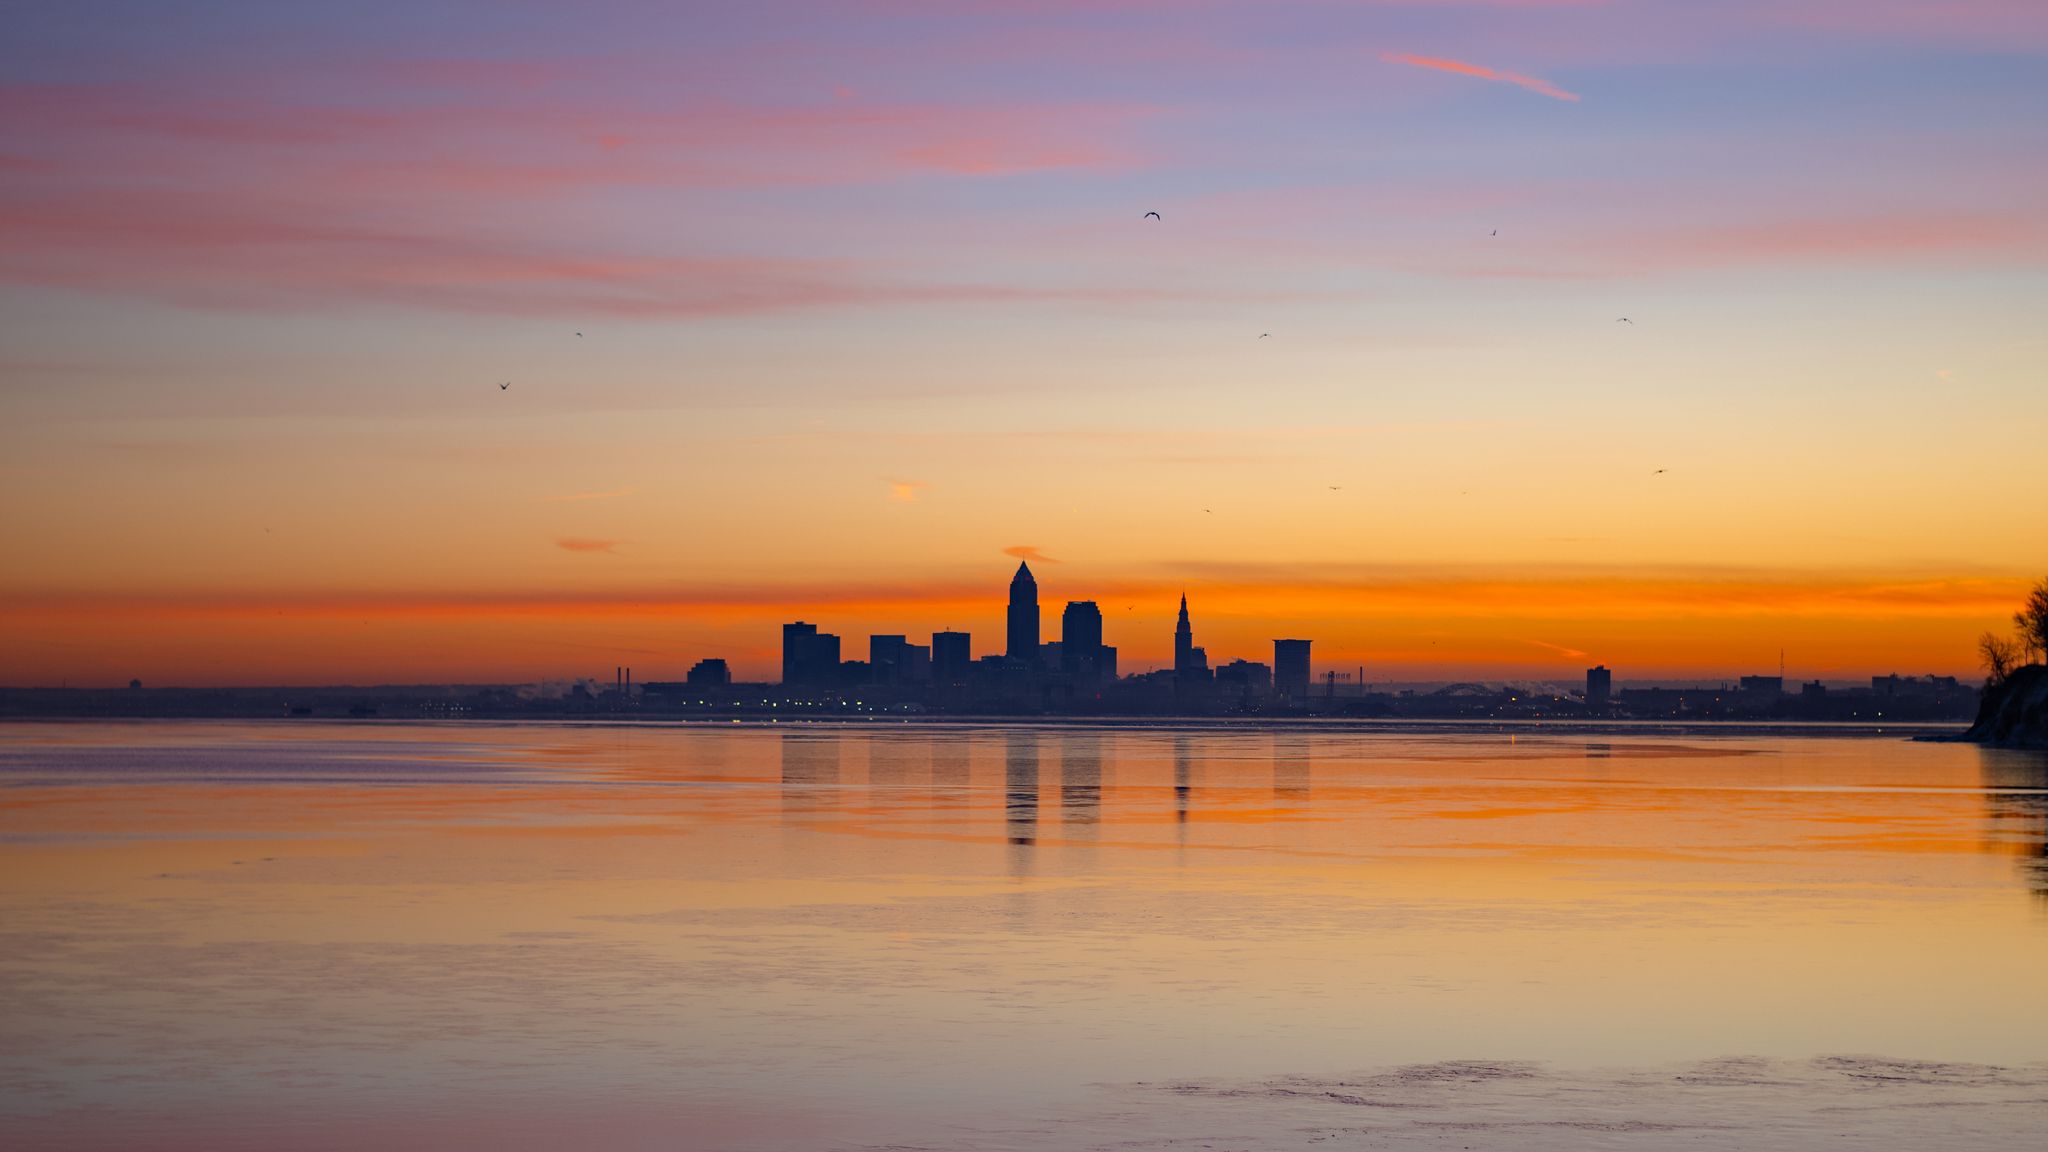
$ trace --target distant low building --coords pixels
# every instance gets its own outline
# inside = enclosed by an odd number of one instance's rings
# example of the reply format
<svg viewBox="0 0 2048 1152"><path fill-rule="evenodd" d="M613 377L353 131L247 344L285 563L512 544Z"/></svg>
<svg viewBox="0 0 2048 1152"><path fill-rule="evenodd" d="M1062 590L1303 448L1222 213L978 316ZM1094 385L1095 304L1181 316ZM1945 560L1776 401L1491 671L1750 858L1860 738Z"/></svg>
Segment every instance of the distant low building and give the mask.
<svg viewBox="0 0 2048 1152"><path fill-rule="evenodd" d="M697 662L686 674L686 682L689 686L702 688L731 686L732 680L728 662L721 658L707 658ZM650 690L653 685L645 685L642 692Z"/></svg>
<svg viewBox="0 0 2048 1152"><path fill-rule="evenodd" d="M1238 659L1218 667L1214 673L1214 680L1219 690L1246 696L1265 696L1270 693L1272 685L1272 670L1265 664Z"/></svg>

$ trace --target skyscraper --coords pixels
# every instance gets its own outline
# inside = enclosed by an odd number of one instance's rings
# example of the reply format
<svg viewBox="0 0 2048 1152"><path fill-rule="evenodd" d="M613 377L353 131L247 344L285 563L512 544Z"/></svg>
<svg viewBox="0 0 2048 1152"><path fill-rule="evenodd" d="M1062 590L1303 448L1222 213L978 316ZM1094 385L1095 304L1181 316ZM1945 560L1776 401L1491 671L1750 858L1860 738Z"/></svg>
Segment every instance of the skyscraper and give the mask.
<svg viewBox="0 0 2048 1152"><path fill-rule="evenodd" d="M1611 671L1602 665L1587 670L1585 696L1588 709L1604 709L1608 704L1611 692Z"/></svg>
<svg viewBox="0 0 2048 1152"><path fill-rule="evenodd" d="M889 635L871 635L869 647L870 678L877 684L894 684L904 679L905 665L908 661L909 644L906 636L899 634Z"/></svg>
<svg viewBox="0 0 2048 1152"><path fill-rule="evenodd" d="M1178 618L1175 631L1174 650L1174 665L1176 672L1184 672L1190 664L1193 647L1191 622L1185 592L1180 601Z"/></svg>
<svg viewBox="0 0 2048 1152"><path fill-rule="evenodd" d="M1205 650L1193 644L1191 623L1185 594L1182 594L1175 634L1175 670L1177 679L1185 682L1208 679L1208 664Z"/></svg>
<svg viewBox="0 0 2048 1152"><path fill-rule="evenodd" d="M833 683L838 677L840 649L838 636L819 632L815 625L799 621L783 625L782 680L785 685L806 684L816 685Z"/></svg>
<svg viewBox="0 0 2048 1152"><path fill-rule="evenodd" d="M1274 658L1273 675L1275 691L1282 696L1295 701L1306 700L1311 679L1310 641L1305 639L1275 639L1274 644Z"/></svg>
<svg viewBox="0 0 2048 1152"><path fill-rule="evenodd" d="M1068 602L1062 616L1061 659L1062 670L1082 681L1092 682L1102 677L1102 640L1103 618L1097 605L1091 601Z"/></svg>
<svg viewBox="0 0 2048 1152"><path fill-rule="evenodd" d="M782 631L782 666L781 681L785 684L795 684L804 682L805 664L809 656L809 642L817 636L818 631L815 625L799 621L784 624Z"/></svg>
<svg viewBox="0 0 2048 1152"><path fill-rule="evenodd" d="M931 646L932 678L936 684L944 686L964 684L968 679L972 663L971 650L971 634L963 632L944 631L933 634Z"/></svg>
<svg viewBox="0 0 2048 1152"><path fill-rule="evenodd" d="M1040 616L1035 579L1025 562L1021 562L1010 586L1007 619L1007 657L1013 663L1035 665L1039 662Z"/></svg>

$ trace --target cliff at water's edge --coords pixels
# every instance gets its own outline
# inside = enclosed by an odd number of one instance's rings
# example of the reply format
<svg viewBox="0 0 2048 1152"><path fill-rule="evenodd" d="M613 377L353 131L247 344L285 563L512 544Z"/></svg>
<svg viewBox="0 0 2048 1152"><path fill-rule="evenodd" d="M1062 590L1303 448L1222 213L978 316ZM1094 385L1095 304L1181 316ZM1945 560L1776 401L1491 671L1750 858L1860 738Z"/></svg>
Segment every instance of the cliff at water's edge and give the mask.
<svg viewBox="0 0 2048 1152"><path fill-rule="evenodd" d="M2001 747L2048 748L2048 665L2027 665L2013 672L2003 683L1985 690L1976 720L1962 739Z"/></svg>

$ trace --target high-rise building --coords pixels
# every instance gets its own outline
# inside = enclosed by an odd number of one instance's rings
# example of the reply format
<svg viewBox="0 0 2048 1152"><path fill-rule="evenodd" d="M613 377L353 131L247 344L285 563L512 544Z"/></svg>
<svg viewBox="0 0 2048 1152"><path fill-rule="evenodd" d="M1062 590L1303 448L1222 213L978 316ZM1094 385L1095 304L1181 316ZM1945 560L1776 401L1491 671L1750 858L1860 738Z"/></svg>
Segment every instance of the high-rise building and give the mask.
<svg viewBox="0 0 2048 1152"><path fill-rule="evenodd" d="M804 665L810 651L810 642L816 638L818 631L815 625L799 621L784 624L782 631L782 666L781 679L784 684L795 684L804 682Z"/></svg>
<svg viewBox="0 0 2048 1152"><path fill-rule="evenodd" d="M1040 619L1036 582L1026 563L1021 562L1010 586L1007 619L1007 657L1012 664L1036 665L1039 661Z"/></svg>
<svg viewBox="0 0 2048 1152"><path fill-rule="evenodd" d="M1610 670L1602 665L1587 670L1585 696L1588 709L1604 709L1608 704L1611 695L1612 683L1612 675Z"/></svg>
<svg viewBox="0 0 2048 1152"><path fill-rule="evenodd" d="M1184 676L1192 674L1195 670L1195 654L1197 650L1193 644L1191 623L1186 596L1183 592L1180 603L1174 641L1174 667L1177 674Z"/></svg>
<svg viewBox="0 0 2048 1152"><path fill-rule="evenodd" d="M873 682L880 684L893 684L903 681L909 646L906 635L871 635L870 640L868 664Z"/></svg>
<svg viewBox="0 0 2048 1152"><path fill-rule="evenodd" d="M1275 639L1274 645L1273 682L1276 693L1291 700L1300 701L1307 699L1311 680L1311 641L1306 639Z"/></svg>
<svg viewBox="0 0 2048 1152"><path fill-rule="evenodd" d="M1103 617L1096 603L1091 601L1074 601L1067 604L1062 616L1061 669L1079 681L1091 683L1103 678L1104 666L1102 639Z"/></svg>
<svg viewBox="0 0 2048 1152"><path fill-rule="evenodd" d="M1194 646L1194 625L1188 621L1188 591L1180 593L1180 621L1174 622L1174 675L1182 681L1205 681L1208 676L1208 652Z"/></svg>
<svg viewBox="0 0 2048 1152"><path fill-rule="evenodd" d="M838 676L840 657L839 636L819 632L815 625L799 621L783 625L783 683L787 685L815 685L832 683Z"/></svg>
<svg viewBox="0 0 2048 1152"><path fill-rule="evenodd" d="M971 647L971 634L963 632L945 631L933 634L930 648L932 679L938 685L949 686L967 683L972 666Z"/></svg>

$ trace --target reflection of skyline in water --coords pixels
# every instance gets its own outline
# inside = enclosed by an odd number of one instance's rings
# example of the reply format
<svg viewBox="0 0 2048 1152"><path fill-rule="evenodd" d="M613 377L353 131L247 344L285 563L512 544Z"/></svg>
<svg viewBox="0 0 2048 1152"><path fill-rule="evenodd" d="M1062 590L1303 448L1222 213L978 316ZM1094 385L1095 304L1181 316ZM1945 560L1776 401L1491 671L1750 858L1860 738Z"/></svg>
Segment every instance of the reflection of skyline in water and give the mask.
<svg viewBox="0 0 2048 1152"><path fill-rule="evenodd" d="M1189 818L1194 772L1194 740L1189 734L1178 733L1173 736L1173 761L1175 808L1175 819L1177 824L1182 826L1183 843L1185 836L1185 826Z"/></svg>
<svg viewBox="0 0 2048 1152"><path fill-rule="evenodd" d="M1088 731L1061 733L1059 739L1061 812L1063 824L1076 829L1092 827L1099 822L1102 784L1102 739L1099 733Z"/></svg>
<svg viewBox="0 0 2048 1152"><path fill-rule="evenodd" d="M841 772L842 740L836 733L781 733L779 744L783 809L787 812L813 810L828 807L839 783Z"/></svg>
<svg viewBox="0 0 2048 1152"><path fill-rule="evenodd" d="M1356 1106L1301 1094L1317 1075L1416 1060L1459 1060L1370 1090L1469 1093L1489 1074L1518 1096L1541 1083L1495 1057L1666 1069L1731 1050L1795 1060L1856 1049L1981 1063L1834 1065L1819 1070L1889 1094L1916 1076L2017 1093L2038 1113L2038 1086L1981 1074L2040 1058L2048 1006L2037 992L2048 875L2048 758L1948 745L1789 736L1614 736L1605 760L1579 735L1371 734L863 725L715 730L216 726L0 730L0 781L6 782L0 987L19 991L0 1018L0 1097L74 1117L127 1116L170 1094L217 1115L235 1114L252 1083L303 1114L401 1104L410 1084L487 1115L514 1092L552 1103L602 1077L604 1115L682 1101L645 1147L687 1130L704 1146L768 1149L815 1144L820 1126L746 1141L710 1138L696 1100L741 1100L741 1129L786 1109L835 1125L856 1093L895 1116L955 1100L965 1112L1033 1085L1064 1101L1107 1083L1171 1084L1160 1111L1176 1117L1210 1099L1231 1123L1258 1100L1358 1119ZM1095 1129L1004 1113L1002 1144L1036 1122L1052 1147L1109 1142ZM1752 1090L1748 1065L1713 1065L1687 1093ZM960 1146L959 1124L862 1146ZM1291 1119L1258 1148L1306 1144ZM1564 1124L1545 1138L1562 1149L1587 1132ZM1530 1131L1518 1112L1489 1147ZM1809 1075L1789 1066L1761 1070L1772 1084Z"/></svg>
<svg viewBox="0 0 2048 1152"><path fill-rule="evenodd" d="M1309 735L1303 732L1281 731L1274 734L1272 741L1272 761L1273 795L1276 801L1307 801L1311 793L1311 748Z"/></svg>
<svg viewBox="0 0 2048 1152"><path fill-rule="evenodd" d="M1992 824L1995 839L2011 846L2019 857L2018 865L2030 890L2038 897L2048 898L2048 751L1981 748L1979 753L1986 796L1987 815Z"/></svg>
<svg viewBox="0 0 2048 1152"><path fill-rule="evenodd" d="M1039 733L1027 730L1009 732L1005 738L1005 823L1010 845L1027 847L1035 844L1039 795Z"/></svg>

